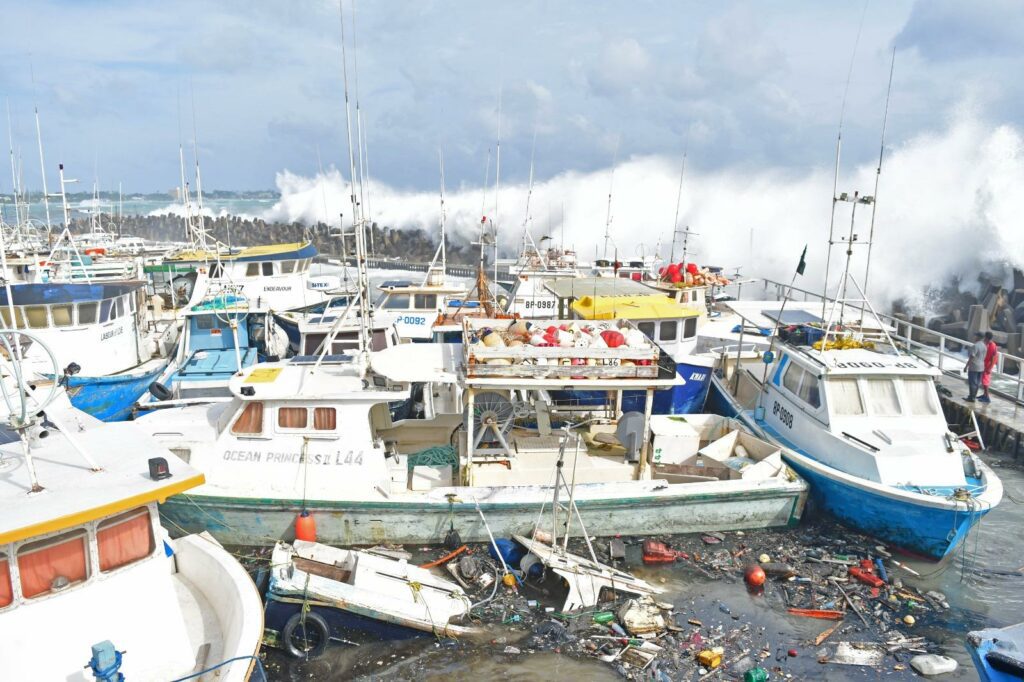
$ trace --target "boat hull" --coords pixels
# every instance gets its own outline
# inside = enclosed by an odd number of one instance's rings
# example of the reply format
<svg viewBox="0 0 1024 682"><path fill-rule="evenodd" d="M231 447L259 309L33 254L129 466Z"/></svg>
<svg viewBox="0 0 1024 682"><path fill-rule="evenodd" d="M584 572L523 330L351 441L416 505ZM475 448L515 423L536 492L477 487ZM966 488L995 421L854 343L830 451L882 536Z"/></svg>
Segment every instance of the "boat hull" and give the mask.
<svg viewBox="0 0 1024 682"><path fill-rule="evenodd" d="M784 446L783 460L811 485L810 495L813 502L848 526L876 537L908 552L940 560L957 548L971 530L991 508L987 504L955 502L934 496L920 495L894 487L877 485L842 473L818 461L760 422L754 423L753 415L743 410L725 392L716 378L708 401L723 415L740 418L762 436Z"/></svg>
<svg viewBox="0 0 1024 682"><path fill-rule="evenodd" d="M355 613L341 608L311 603L309 610L323 617L329 628L331 637L350 641L361 642L397 641L432 636L432 633ZM282 597L268 592L264 614L265 631L270 635L270 641L283 646L282 638L285 627L291 617L303 610L303 600L299 598Z"/></svg>
<svg viewBox="0 0 1024 682"><path fill-rule="evenodd" d="M669 495L660 492L575 500L588 534L598 536L667 534L796 526L804 508L807 486L803 481L778 480L743 488L712 492L699 490ZM452 524L465 542L487 541L488 535L472 499L473 489L462 489L451 506L444 497L421 501L306 501L305 506L316 519L318 541L326 544L359 545L382 543L438 543ZM226 545L264 545L294 537L294 519L304 507L303 501L194 495L170 497L161 507L161 512L174 526L190 532L196 529L208 530ZM540 488L523 501L480 502L480 508L496 537L530 532L543 506L545 523L550 523L551 490Z"/></svg>
<svg viewBox="0 0 1024 682"><path fill-rule="evenodd" d="M68 381L67 391L73 406L103 421L122 421L130 418L132 405L147 391L150 384L160 376L167 366L167 360L158 363L148 364L138 370L110 376L96 377L71 376Z"/></svg>
<svg viewBox="0 0 1024 682"><path fill-rule="evenodd" d="M1001 628L994 628L970 632L967 637L969 650L980 679L984 682L1014 682L1024 679L1024 623Z"/></svg>

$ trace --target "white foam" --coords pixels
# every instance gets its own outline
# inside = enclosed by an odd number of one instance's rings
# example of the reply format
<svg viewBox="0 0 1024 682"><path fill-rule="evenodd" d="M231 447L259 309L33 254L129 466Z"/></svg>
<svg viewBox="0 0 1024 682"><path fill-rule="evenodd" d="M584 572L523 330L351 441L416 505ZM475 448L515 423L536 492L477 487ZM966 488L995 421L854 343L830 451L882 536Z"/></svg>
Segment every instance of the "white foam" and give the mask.
<svg viewBox="0 0 1024 682"><path fill-rule="evenodd" d="M1024 267L1024 231L1019 228L1019 207L1016 197L1024 183L1021 133L1015 127L990 125L963 114L942 130L922 133L887 150L878 198L870 293L881 306L899 296L919 297L925 287L960 278L971 285L979 269L997 263ZM804 243L809 244L805 277L797 279L798 286L820 290L824 272L833 170L825 165L800 174L777 169L688 172L680 220L701 235L694 240L698 261L730 268L742 265L744 274L790 280ZM678 158L647 156L628 159L616 169L612 209L612 234L621 259L635 256L643 242L649 254L660 236L666 257L671 236L678 178ZM564 241L577 247L583 259L595 257L595 246L603 243L609 171L587 173L567 171L534 186L532 234L562 239L561 206L565 210ZM261 215L264 219L312 223L344 213L349 223L348 184L336 169L319 177L302 177L284 170L277 176L281 199ZM439 209L438 193L401 191L376 182L372 186L373 219L380 225L437 232ZM493 189L487 191L486 215L498 222L502 243L514 250L523 226L526 186L503 186L496 217ZM447 221L454 239L464 241L478 234L483 193L479 187L464 187L446 195ZM840 175L839 191L874 193L875 165L870 163ZM845 237L849 230L850 204L840 204L836 214L836 237ZM868 237L871 210L859 206L856 231L862 241ZM865 248L857 247L853 272L863 280ZM833 254L833 283L844 251L837 247Z"/></svg>

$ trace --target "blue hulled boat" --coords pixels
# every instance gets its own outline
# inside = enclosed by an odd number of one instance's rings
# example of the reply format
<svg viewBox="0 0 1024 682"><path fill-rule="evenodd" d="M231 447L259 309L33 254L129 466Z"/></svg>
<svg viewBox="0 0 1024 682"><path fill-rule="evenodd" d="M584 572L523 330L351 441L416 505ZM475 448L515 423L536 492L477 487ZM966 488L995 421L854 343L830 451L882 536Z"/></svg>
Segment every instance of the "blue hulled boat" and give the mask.
<svg viewBox="0 0 1024 682"><path fill-rule="evenodd" d="M787 337L777 339L773 351L749 350L722 354L712 380L711 407L728 416L737 416L762 436L788 448L786 462L811 484L812 500L843 522L914 554L940 560L957 548L980 519L1002 500L1002 484L994 472L970 452L947 427L933 379L937 372L916 358L871 342L828 333L805 319L810 314L802 310L801 324L790 326ZM746 320L768 328L781 313L776 302L742 302L729 305Z"/></svg>
<svg viewBox="0 0 1024 682"><path fill-rule="evenodd" d="M1003 628L990 628L978 631L973 631L968 634L968 647L980 678L984 682L1018 682L1024 679L1024 622Z"/></svg>

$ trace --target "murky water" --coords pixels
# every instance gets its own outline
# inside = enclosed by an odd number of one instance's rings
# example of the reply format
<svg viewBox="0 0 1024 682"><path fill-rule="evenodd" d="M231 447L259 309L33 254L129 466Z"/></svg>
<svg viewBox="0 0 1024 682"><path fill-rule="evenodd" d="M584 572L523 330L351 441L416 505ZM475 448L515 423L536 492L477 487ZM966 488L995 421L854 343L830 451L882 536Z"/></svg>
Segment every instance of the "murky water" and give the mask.
<svg viewBox="0 0 1024 682"><path fill-rule="evenodd" d="M528 626L498 625L490 629L490 641L482 644L439 642L426 638L396 643L333 644L320 660L300 662L272 649L265 654L271 680L387 679L400 680L502 679L519 680L583 679L591 680L620 679L614 669L606 663L553 652L505 654L506 646L522 645L529 634ZM899 570L903 582L922 590L938 590L946 595L951 607L947 612L922 614L912 634L929 638L961 664L957 672L942 679L971 680L978 679L964 644L967 631L987 626L1004 626L1024 618L1024 506L1008 498L974 530L960 555L940 565L907 559L905 563L922 574L919 579ZM798 679L861 680L874 679L918 679L911 670L893 671L895 662L890 656L881 669L819 664L812 640L832 623L787 615L780 588L770 586L762 595L751 595L736 577L714 577L685 563L660 567L646 567L637 559L638 548L633 546L629 571L668 590L663 598L674 603L681 623L690 618L701 620L708 631L722 625L726 631L751 626L742 637L755 653L765 647L773 655L761 664L774 669L772 680L786 673ZM1024 499L1024 466L1002 457L985 457L994 466L1009 495ZM793 542L794 531L748 533L745 539L752 547L768 548ZM824 519L805 518L803 525L841 539L845 530ZM851 614L838 634L846 641L858 641L859 624ZM797 649L796 658L785 656L788 649Z"/></svg>

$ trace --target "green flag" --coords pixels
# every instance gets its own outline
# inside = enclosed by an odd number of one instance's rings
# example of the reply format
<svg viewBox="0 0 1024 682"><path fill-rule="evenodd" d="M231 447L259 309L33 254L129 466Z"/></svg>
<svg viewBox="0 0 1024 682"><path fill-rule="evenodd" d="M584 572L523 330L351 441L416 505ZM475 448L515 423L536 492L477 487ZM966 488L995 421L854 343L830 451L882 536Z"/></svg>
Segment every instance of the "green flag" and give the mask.
<svg viewBox="0 0 1024 682"><path fill-rule="evenodd" d="M807 245L805 245L799 261L799 263L796 269L796 273L802 276L804 273L806 265L806 260Z"/></svg>

